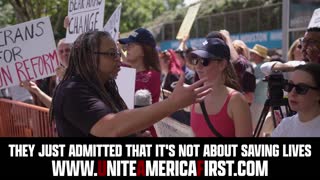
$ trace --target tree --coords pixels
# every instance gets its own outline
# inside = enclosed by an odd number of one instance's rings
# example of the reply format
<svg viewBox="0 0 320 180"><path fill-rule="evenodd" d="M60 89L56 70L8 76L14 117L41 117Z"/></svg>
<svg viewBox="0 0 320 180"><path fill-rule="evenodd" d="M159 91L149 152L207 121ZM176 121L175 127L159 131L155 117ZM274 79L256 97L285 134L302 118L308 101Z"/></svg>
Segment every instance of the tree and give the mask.
<svg viewBox="0 0 320 180"><path fill-rule="evenodd" d="M50 16L50 18L54 33L56 38L61 38L65 36L65 30L63 26L63 21L66 15L67 17L68 4L68 0L47 1L41 0L2 0L0 3L0 27L16 24L47 16ZM147 22L152 20L167 10L171 10L176 8L178 5L183 6L183 0L165 0L161 1L157 0L106 0L105 13L105 23L107 21L113 12L120 3L122 3L121 23L120 28L121 32L127 32L142 26Z"/></svg>

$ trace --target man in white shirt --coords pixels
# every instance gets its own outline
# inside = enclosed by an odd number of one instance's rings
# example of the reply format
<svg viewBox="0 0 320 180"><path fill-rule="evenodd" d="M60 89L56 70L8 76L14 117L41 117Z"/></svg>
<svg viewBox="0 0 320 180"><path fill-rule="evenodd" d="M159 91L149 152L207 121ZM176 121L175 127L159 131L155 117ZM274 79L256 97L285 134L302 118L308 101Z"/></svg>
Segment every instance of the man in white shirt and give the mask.
<svg viewBox="0 0 320 180"><path fill-rule="evenodd" d="M260 67L262 72L267 75L269 75L272 71L277 70L284 72L288 72L293 70L296 66L307 63L320 63L320 27L312 27L314 28L309 28L306 32L304 36L300 41L302 50L303 57L303 61L289 61L285 63L277 62L267 62L265 63Z"/></svg>

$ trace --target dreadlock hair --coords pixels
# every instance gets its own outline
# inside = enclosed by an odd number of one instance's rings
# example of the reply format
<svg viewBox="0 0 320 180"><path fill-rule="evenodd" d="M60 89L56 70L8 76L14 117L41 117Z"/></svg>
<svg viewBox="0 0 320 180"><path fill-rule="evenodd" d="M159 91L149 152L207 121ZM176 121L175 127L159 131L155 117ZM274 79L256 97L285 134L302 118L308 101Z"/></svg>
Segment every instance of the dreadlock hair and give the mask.
<svg viewBox="0 0 320 180"><path fill-rule="evenodd" d="M119 94L117 86L115 80L111 79L106 82L102 82L99 73L99 56L93 52L99 51L101 43L101 38L108 38L112 40L112 38L109 33L101 31L91 31L83 34L78 37L72 46L69 58L69 64L65 74L62 80L57 87L57 91L61 85L71 78L76 75L80 76L82 80L86 81L90 87L94 89L103 102L110 107L113 112L115 113L127 108L125 103ZM53 96L52 103L50 110L50 120L54 120L54 107L56 92L56 90Z"/></svg>

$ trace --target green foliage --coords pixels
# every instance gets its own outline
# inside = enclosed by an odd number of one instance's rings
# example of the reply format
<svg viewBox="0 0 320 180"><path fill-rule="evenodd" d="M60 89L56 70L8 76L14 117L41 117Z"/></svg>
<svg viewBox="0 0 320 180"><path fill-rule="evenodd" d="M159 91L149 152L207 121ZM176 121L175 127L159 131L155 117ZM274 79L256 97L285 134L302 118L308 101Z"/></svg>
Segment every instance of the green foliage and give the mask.
<svg viewBox="0 0 320 180"><path fill-rule="evenodd" d="M4 27L8 25L18 24L19 23L46 16L50 16L51 21L53 28L54 33L57 39L61 38L65 36L65 30L63 26L63 22L66 15L67 17L68 4L68 0L59 0L55 1L51 0L0 0L0 27ZM105 13L105 23L109 18L120 3L122 3L121 27L120 28L121 32L127 32L142 26L147 22L152 20L164 12L168 10L174 10L178 6L183 4L183 0L106 0Z"/></svg>

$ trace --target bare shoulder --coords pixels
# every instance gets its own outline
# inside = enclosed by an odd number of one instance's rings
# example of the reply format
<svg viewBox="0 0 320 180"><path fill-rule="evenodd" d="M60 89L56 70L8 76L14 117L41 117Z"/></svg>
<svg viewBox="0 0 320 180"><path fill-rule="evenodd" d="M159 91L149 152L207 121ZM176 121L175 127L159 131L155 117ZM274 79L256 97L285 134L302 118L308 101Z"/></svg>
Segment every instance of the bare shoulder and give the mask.
<svg viewBox="0 0 320 180"><path fill-rule="evenodd" d="M232 94L230 100L230 102L235 101L243 101L241 100L245 101L245 98L243 94L236 90L231 88L227 88L228 90L228 94Z"/></svg>

